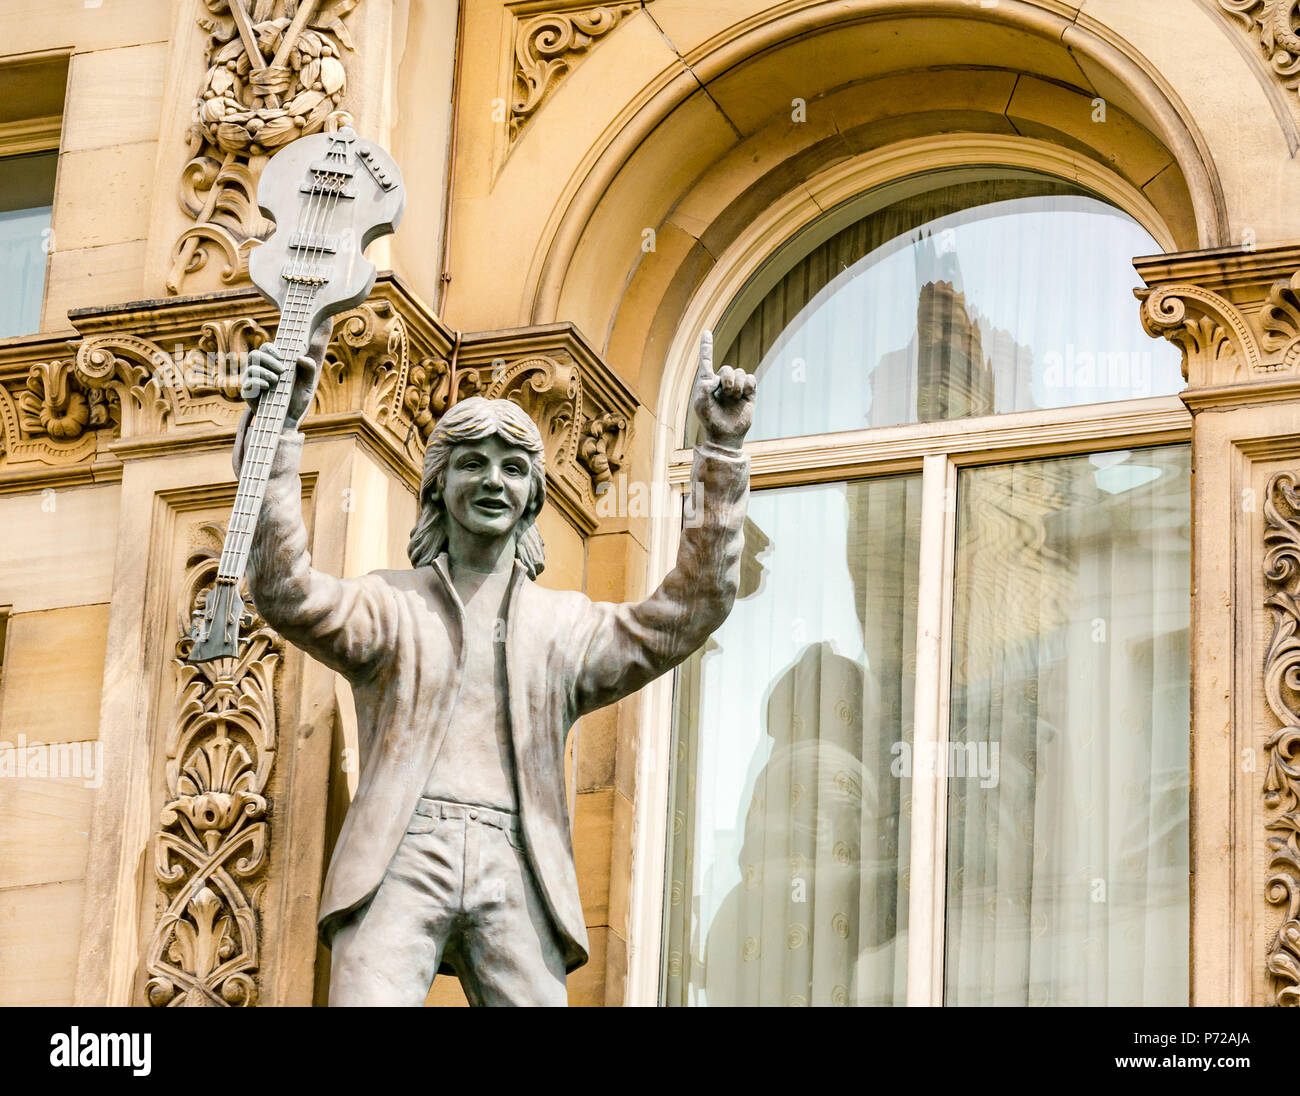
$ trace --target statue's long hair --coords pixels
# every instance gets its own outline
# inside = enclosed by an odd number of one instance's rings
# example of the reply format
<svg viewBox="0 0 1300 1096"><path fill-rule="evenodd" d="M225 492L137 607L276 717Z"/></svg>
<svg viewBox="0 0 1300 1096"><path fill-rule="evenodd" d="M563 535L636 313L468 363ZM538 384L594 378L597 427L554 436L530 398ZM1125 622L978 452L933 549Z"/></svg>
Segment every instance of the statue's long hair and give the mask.
<svg viewBox="0 0 1300 1096"><path fill-rule="evenodd" d="M536 425L522 408L507 400L491 400L475 396L458 402L441 418L427 444L420 494L421 512L408 544L408 555L414 567L429 566L446 547L448 540L446 527L448 519L442 493L452 447L457 444L498 436L507 443L530 453L531 496L517 530L516 555L532 579L543 571L545 563L544 544L535 523L545 501L545 464L543 443Z"/></svg>

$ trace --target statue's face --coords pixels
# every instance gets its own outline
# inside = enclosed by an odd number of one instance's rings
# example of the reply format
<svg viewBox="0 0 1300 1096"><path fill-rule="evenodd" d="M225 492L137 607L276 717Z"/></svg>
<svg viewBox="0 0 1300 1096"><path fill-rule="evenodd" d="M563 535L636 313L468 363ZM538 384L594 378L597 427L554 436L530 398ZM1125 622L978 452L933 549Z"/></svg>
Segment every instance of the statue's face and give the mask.
<svg viewBox="0 0 1300 1096"><path fill-rule="evenodd" d="M452 447L444 479L442 497L450 518L471 534L496 537L511 532L525 513L531 496L530 455L526 450L513 446L496 436L480 440L457 444Z"/></svg>

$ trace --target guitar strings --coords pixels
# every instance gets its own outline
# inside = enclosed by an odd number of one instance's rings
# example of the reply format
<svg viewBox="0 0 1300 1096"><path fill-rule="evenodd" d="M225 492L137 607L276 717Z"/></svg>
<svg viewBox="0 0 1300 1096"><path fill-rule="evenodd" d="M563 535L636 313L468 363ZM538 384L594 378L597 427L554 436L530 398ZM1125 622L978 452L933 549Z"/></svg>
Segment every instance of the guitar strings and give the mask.
<svg viewBox="0 0 1300 1096"><path fill-rule="evenodd" d="M336 174L328 170L321 173L313 172L312 191L298 226L304 242L292 273L297 275L286 294L282 322L288 312L290 344L304 342L304 351L312 333L307 330L313 291L300 279L315 276L316 261L326 253L325 230L329 225L346 181L346 175L339 173L339 178L322 190L322 177ZM260 508L265 489L265 470L269 468L274 437L272 421L281 421L296 382L296 362L299 353L293 353L295 370L278 384L267 407L260 407L253 425L253 466L257 471L253 489L245 494L246 506L237 504L239 530L237 535L238 555L243 557L246 542L250 540L252 515ZM326 153L326 161L334 153L342 139L335 137ZM237 560L232 558L232 563L242 569Z"/></svg>
<svg viewBox="0 0 1300 1096"><path fill-rule="evenodd" d="M246 551L252 532L252 516L259 509L264 493L266 478L264 472L270 465L271 420L281 418L294 385L279 383L266 404L261 402L251 424L247 455L256 474L248 490L238 490L231 531L234 535L227 538L218 578L238 582L246 562ZM303 284L297 279L307 273L305 260L301 258L289 262L290 285L285 297L280 324L277 328L277 341L285 319L289 320L289 341L296 344L305 335L299 330L305 322L309 297L303 297ZM324 212L320 177L313 171L312 187L306 205L299 218L299 232L305 230L310 255L311 230ZM250 485L241 478L241 488Z"/></svg>

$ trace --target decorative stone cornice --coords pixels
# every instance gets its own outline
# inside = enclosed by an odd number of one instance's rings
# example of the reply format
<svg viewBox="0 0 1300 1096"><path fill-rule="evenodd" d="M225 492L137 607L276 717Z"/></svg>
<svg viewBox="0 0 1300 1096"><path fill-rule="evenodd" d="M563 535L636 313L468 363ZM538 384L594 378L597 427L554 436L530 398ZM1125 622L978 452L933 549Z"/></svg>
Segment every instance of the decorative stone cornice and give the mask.
<svg viewBox="0 0 1300 1096"><path fill-rule="evenodd" d="M1300 393L1300 246L1291 244L1249 252L1232 248L1139 259L1134 264L1147 286L1138 290L1143 325L1150 334L1167 338L1184 351L1184 375L1190 385L1183 398L1194 408L1213 398L1224 385L1264 391L1270 399L1281 398L1292 386Z"/></svg>
<svg viewBox="0 0 1300 1096"><path fill-rule="evenodd" d="M510 7L514 18L514 50L509 122L509 141L512 146L528 122L545 100L599 38L608 34L628 15L640 9L642 3L623 3L564 7L560 4L531 2Z"/></svg>
<svg viewBox="0 0 1300 1096"><path fill-rule="evenodd" d="M181 209L196 223L175 241L167 291L179 294L186 277L218 255L224 262L222 281L232 284L247 274L247 253L270 229L257 210L256 183L267 157L292 140L346 119L339 108L347 87L342 58L353 46L345 21L361 0L251 0L220 0L203 0L207 11L198 22L207 35L206 70L195 104L194 121L189 130L190 158L182 174L179 195Z"/></svg>
<svg viewBox="0 0 1300 1096"><path fill-rule="evenodd" d="M239 396L239 376L248 351L272 338L276 311L252 289L75 311L69 315L81 338L14 340L0 347L0 493L118 478L125 458L230 444L244 405ZM366 303L336 319L312 410L303 427L310 434L357 432L413 487L419 486L425 444L437 421L454 400L473 394L512 399L532 414L545 437L550 497L584 533L596 529L595 499L622 464L637 401L571 323L457 335L445 326L392 274L384 274Z"/></svg>

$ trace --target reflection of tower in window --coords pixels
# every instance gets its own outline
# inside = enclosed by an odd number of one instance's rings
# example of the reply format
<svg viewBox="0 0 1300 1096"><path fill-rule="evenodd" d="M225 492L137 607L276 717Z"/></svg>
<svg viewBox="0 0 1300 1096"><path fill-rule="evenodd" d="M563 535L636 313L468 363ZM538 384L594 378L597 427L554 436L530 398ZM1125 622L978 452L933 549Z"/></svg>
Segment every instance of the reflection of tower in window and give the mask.
<svg viewBox="0 0 1300 1096"><path fill-rule="evenodd" d="M930 233L919 239L913 250L918 288L916 352L917 400L916 417L919 422L940 421L995 413L993 374L983 354L980 327L967 309L964 292L960 291L961 273L955 246L950 232L941 233L937 241Z"/></svg>

